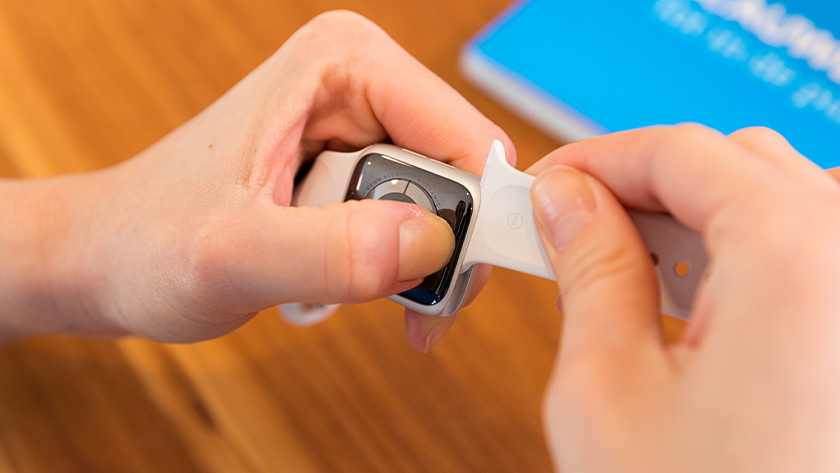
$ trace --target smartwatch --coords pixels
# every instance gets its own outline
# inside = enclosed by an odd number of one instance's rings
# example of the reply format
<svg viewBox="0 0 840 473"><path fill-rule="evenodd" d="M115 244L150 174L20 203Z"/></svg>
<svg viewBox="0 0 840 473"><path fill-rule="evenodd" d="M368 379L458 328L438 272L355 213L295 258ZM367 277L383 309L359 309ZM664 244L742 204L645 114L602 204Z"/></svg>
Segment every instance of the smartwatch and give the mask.
<svg viewBox="0 0 840 473"><path fill-rule="evenodd" d="M494 140L481 178L439 161L393 145L375 144L358 151L346 153L325 151L318 156L301 182L296 186L292 202L294 206L321 206L349 200L376 199L413 203L443 218L449 225L455 237L455 248L451 259L441 270L427 276L418 286L388 298L406 307L426 315L449 316L460 308L472 285L475 264L484 263L507 268L545 278L555 279L536 229L530 197L530 189L535 177L518 171L507 163L502 143ZM662 313L679 318L687 319L695 291L707 265L707 257L699 234L681 225L668 214L632 211L630 214L651 255L651 264L656 266L660 287ZM312 323L328 315L336 305L307 304L283 304L281 310L287 319L296 324Z"/></svg>

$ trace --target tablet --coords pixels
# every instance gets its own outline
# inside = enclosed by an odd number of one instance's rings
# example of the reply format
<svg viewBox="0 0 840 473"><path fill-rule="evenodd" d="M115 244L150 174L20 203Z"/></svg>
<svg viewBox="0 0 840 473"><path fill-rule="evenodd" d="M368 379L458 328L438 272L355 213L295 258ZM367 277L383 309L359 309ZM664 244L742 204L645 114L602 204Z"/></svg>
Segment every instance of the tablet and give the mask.
<svg viewBox="0 0 840 473"><path fill-rule="evenodd" d="M698 122L727 133L746 126L766 126L781 132L798 150L823 168L840 166L840 39L840 2L823 0L791 0L779 3L760 0L527 0L516 2L467 43L460 54L461 68L468 80L557 138L569 141L603 133L657 124Z"/></svg>

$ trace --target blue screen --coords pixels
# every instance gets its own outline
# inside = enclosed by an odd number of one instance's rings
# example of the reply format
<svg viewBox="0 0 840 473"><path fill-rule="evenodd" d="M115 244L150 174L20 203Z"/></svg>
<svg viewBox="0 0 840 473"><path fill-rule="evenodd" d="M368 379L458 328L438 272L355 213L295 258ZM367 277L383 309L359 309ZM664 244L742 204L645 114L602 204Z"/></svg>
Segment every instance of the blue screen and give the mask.
<svg viewBox="0 0 840 473"><path fill-rule="evenodd" d="M554 97L610 132L650 125L686 122L700 122L726 133L748 126L766 126L781 132L795 148L824 168L840 166L840 43L833 32L840 32L840 3L835 0L801 0L776 3L759 0L532 0L520 2L479 35L469 47L537 91Z"/></svg>

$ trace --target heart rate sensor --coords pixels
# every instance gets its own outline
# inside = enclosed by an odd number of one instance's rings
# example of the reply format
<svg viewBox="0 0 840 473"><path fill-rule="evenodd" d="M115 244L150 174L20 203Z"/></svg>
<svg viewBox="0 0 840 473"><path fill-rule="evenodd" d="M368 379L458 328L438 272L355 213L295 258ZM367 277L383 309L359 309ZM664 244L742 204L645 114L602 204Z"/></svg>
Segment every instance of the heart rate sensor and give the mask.
<svg viewBox="0 0 840 473"><path fill-rule="evenodd" d="M530 198L530 188L535 178L517 170L506 162L503 144L494 140L481 179L444 163L392 145L378 144L353 153L323 152L318 156L307 176L295 190L292 204L298 206L321 206L346 200L383 199L417 204L447 221L455 234L455 250L449 263L441 270L427 277L417 287L389 298L413 310L429 315L448 316L458 310L471 286L474 264L486 263L552 279L554 275L536 230ZM708 262L700 235L684 227L667 214L629 211L655 263L660 283L663 314L687 319L695 291ZM283 314L297 324L313 323L329 314L322 310L309 312L301 309L299 304L285 304Z"/></svg>
<svg viewBox="0 0 840 473"><path fill-rule="evenodd" d="M398 296L425 307L439 305L448 293L457 274L462 246L472 217L474 203L472 194L466 187L458 182L392 156L395 152L391 151L388 155L377 152L365 153L357 162L350 177L348 189L344 200L379 199L414 203L439 216L448 223L454 234L456 243L452 258L441 270L424 278L421 284L410 290L402 293Z"/></svg>
<svg viewBox="0 0 840 473"><path fill-rule="evenodd" d="M410 203L414 203L422 207L432 213L436 213L436 208L431 198L425 190L417 184L409 180L403 179L392 179L376 186L366 197L378 200L389 200Z"/></svg>

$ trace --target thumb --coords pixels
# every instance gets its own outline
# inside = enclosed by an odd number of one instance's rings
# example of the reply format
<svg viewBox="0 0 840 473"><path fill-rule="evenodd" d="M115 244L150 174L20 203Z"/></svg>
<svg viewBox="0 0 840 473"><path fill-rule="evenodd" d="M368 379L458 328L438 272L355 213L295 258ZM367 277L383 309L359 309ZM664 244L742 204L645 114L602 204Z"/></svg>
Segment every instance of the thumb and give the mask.
<svg viewBox="0 0 840 473"><path fill-rule="evenodd" d="M562 346L562 352L627 354L625 349L636 350L640 342L660 339L657 283L651 259L639 235L622 206L603 184L592 177L566 166L554 166L545 170L536 178L531 194L538 231L557 279L561 303L565 316Z"/></svg>
<svg viewBox="0 0 840 473"><path fill-rule="evenodd" d="M454 234L447 222L416 205L386 201L364 200L331 205L324 208L308 208L290 209L284 223L294 229L310 229L305 232L292 232L285 244L287 252L296 255L288 264L286 270L294 281L283 288L284 299L326 302L356 303L384 297L407 290L419 284L424 277L442 268L448 261L454 249Z"/></svg>
<svg viewBox="0 0 840 473"><path fill-rule="evenodd" d="M390 201L365 200L344 202L323 207L278 207L274 204L255 205L237 219L237 224L218 229L205 253L211 255L208 259L224 266L204 271L204 282L226 301L231 310L258 310L285 302L356 303L384 297L407 290L419 284L424 277L442 268L451 257L454 247L454 234L447 222L416 205Z"/></svg>

